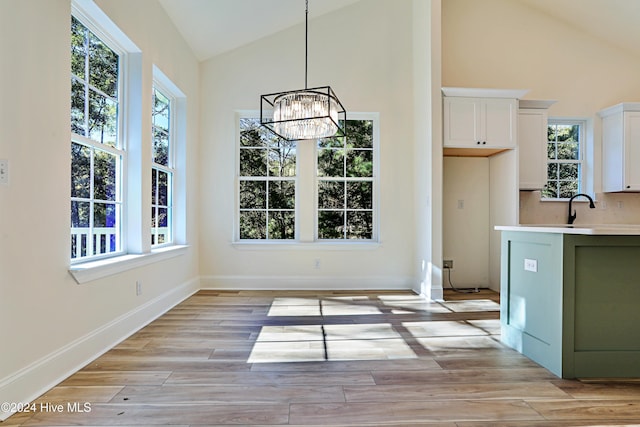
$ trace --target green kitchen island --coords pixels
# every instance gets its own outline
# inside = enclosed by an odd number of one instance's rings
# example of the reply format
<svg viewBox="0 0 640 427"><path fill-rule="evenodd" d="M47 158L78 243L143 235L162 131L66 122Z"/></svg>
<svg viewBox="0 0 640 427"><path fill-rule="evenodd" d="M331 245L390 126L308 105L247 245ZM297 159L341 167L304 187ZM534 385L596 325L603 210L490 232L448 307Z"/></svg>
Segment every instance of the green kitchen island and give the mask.
<svg viewBox="0 0 640 427"><path fill-rule="evenodd" d="M630 225L567 226L559 225L533 225L529 226L497 226L501 233L501 338L503 342L562 378L640 378L640 226Z"/></svg>

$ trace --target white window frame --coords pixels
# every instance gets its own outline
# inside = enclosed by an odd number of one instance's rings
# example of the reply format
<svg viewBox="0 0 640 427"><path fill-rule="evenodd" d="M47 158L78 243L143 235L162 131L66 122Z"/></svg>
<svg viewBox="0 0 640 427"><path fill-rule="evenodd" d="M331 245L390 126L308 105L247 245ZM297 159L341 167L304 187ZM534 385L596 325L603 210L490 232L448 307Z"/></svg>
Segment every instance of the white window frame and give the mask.
<svg viewBox="0 0 640 427"><path fill-rule="evenodd" d="M549 117L548 122L548 126L555 125L580 125L580 145L579 149L580 157L578 160L574 160L552 161L546 157L547 174L544 175L548 177L548 168L550 163L574 163L579 164L578 192L588 194L594 197L593 168L594 155L593 142L593 125L591 119L580 117ZM570 198L558 198L544 197L541 191L541 201L566 201Z"/></svg>
<svg viewBox="0 0 640 427"><path fill-rule="evenodd" d="M378 182L379 170L379 114L375 113L349 113L347 120L359 120L372 122L373 140L372 152L373 158L373 176L364 178L336 177L318 177L317 170L318 151L316 143L315 150L316 167L315 182L315 214L314 237L315 241L333 243L348 242L378 242L378 190L379 186ZM372 235L371 239L349 239L345 238L335 239L321 239L318 234L319 222L318 190L320 181L359 182L371 182L373 187L372 200ZM345 214L350 211L355 211L345 206L342 210Z"/></svg>
<svg viewBox="0 0 640 427"><path fill-rule="evenodd" d="M151 233L155 243L151 243L151 248L157 248L174 245L174 212L175 210L173 201L175 188L174 181L176 171L175 166L175 143L176 139L175 135L174 126L176 119L175 109L176 105L176 99L171 90L167 89L159 80L161 78L154 78L152 93L159 92L169 100L169 127L168 142L167 165L158 164L154 162L153 141L154 136L152 130L151 159L152 167L151 169L153 174L157 170L168 174L167 202L166 206L156 203L151 205L152 209L156 211L163 207L167 209L167 229L165 241L158 244L158 232L159 226L151 227ZM152 188L152 192L157 192L157 188Z"/></svg>
<svg viewBox="0 0 640 427"><path fill-rule="evenodd" d="M169 97L172 103L170 133L170 168L172 172L171 219L171 230L172 238L170 243L153 246L152 251L162 251L168 248L177 248L187 245L186 202L187 185L186 181L187 153L187 95L157 66L153 64L153 84L162 90L164 95ZM152 147L148 154L152 156ZM145 241L150 242L150 238Z"/></svg>
<svg viewBox="0 0 640 427"><path fill-rule="evenodd" d="M299 226L298 221L299 217L297 207L298 204L299 182L298 176L300 171L299 167L298 150L299 145L296 141L296 172L294 176L271 176L267 167L266 176L245 177L240 175L240 154L242 149L250 150L261 148L241 147L240 140L241 134L240 123L241 119L252 119L259 122L259 112L244 112L236 116L237 135L236 140L236 185L235 192L236 196L235 223L234 241L246 243L251 242L261 243L265 242L274 243L289 243L296 242L298 238L290 239L277 239L273 238L257 239L240 239L240 215L241 211L240 204L240 183L243 181L249 181L264 182L268 187L268 183L276 181L287 181L293 183L295 190L295 198L293 211L295 227L294 236L298 236ZM267 216L270 211L290 212L290 209L283 209L269 208L269 193L267 190L266 199L266 205L264 209L255 209L255 211L264 211ZM268 236L268 224L264 224L267 228L266 232Z"/></svg>
<svg viewBox="0 0 640 427"><path fill-rule="evenodd" d="M90 255L93 251L93 238L99 239L101 237L94 234L93 208L90 213L89 232L87 239L87 255L70 259L71 264L83 263L105 258L119 256L125 253L126 244L125 221L126 198L125 191L126 179L127 149L124 133L126 111L123 114L123 106L126 102L125 87L125 71L127 67L127 51L118 43L84 10L73 5L71 15L83 25L118 56L117 118L116 147L100 143L82 135L71 133L70 144L74 143L88 147L93 151L98 150L104 151L116 156L117 161L116 168L116 199L114 203L117 207L116 215L118 227L116 231L116 250L111 252L98 253L94 255ZM94 170L92 161L90 180L91 192L89 199L83 200L76 198L71 198L72 201L88 201L92 206L95 201L93 191L93 176ZM76 239L81 240L81 236L76 234ZM85 115L87 114L85 103Z"/></svg>
<svg viewBox="0 0 640 427"><path fill-rule="evenodd" d="M351 249L360 248L377 248L380 243L379 218L379 192L380 146L379 113L365 113L349 112L347 120L371 120L373 124L373 157L374 155L372 208L373 222L372 239L318 239L317 233L318 215L317 143L313 141L298 141L296 148L296 191L295 212L296 238L291 240L270 239L251 240L239 238L240 230L239 222L240 202L239 191L240 173L239 169L240 153L240 118L260 118L259 111L249 110L236 111L235 123L236 127L236 158L234 218L234 226L232 240L233 244L239 248L248 247L255 249L260 247L267 248L279 247L285 249L292 247Z"/></svg>
<svg viewBox="0 0 640 427"><path fill-rule="evenodd" d="M117 46L114 50L120 55L121 81L119 88L122 92L119 100L121 128L120 141L127 154L121 165L123 201L121 225L122 229L121 253L104 258L70 261L69 271L79 285L128 270L169 259L186 253L189 247L187 241L186 210L186 180L184 175L187 159L186 139L187 135L186 95L153 65L153 76L176 98L174 130L175 135L174 142L175 167L173 204L174 209L173 226L173 245L151 248L150 241L150 215L141 215L141 212L149 212L150 188L143 176L149 176L150 150L142 150L143 130L150 122L150 114L141 107L150 105L141 101L145 96L151 99L151 94L143 83L143 64L141 51L92 0L71 0L71 13L99 38L110 47Z"/></svg>

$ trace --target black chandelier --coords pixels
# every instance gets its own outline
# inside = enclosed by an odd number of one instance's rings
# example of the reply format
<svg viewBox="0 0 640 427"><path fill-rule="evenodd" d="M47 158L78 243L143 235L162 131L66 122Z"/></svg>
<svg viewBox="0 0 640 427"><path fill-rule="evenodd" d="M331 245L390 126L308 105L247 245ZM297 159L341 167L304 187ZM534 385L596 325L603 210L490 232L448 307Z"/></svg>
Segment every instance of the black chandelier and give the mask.
<svg viewBox="0 0 640 427"><path fill-rule="evenodd" d="M271 131L285 140L306 140L345 135L344 125L346 121L346 113L345 109L330 86L308 88L307 81L308 55L308 0L306 1L305 19L305 85L304 89L261 95L260 123Z"/></svg>

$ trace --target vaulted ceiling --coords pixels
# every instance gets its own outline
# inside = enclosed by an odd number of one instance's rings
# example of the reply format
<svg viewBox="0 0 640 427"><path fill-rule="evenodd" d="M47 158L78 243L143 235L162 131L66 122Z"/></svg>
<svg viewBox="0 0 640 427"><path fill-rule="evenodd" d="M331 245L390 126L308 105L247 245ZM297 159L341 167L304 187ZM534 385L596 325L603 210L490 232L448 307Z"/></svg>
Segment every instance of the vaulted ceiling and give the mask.
<svg viewBox="0 0 640 427"><path fill-rule="evenodd" d="M305 0L159 0L178 29L189 44L199 60L205 60L285 29L304 22ZM640 58L640 0L507 0L518 1L534 10L550 15L564 25L568 25L599 38L612 45ZM328 13L362 0L309 0L309 19ZM475 2L483 0L467 0Z"/></svg>
<svg viewBox="0 0 640 427"><path fill-rule="evenodd" d="M305 16L305 0L158 0L166 11L199 60L204 60L304 22ZM361 0L309 0L309 19L325 14L349 5Z"/></svg>
<svg viewBox="0 0 640 427"><path fill-rule="evenodd" d="M598 38L631 54L640 58L640 0L517 0L535 9L551 16L565 24L576 28Z"/></svg>

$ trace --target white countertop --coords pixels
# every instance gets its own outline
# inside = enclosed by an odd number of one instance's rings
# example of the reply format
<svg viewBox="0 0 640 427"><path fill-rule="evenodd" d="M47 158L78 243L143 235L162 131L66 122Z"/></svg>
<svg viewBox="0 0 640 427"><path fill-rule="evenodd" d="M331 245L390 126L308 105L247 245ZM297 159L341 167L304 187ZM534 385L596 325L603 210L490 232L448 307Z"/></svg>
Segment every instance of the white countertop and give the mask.
<svg viewBox="0 0 640 427"><path fill-rule="evenodd" d="M575 224L571 225L565 224L524 224L513 226L496 226L495 229L502 231L534 232L551 233L575 234L590 235L640 235L640 224Z"/></svg>

